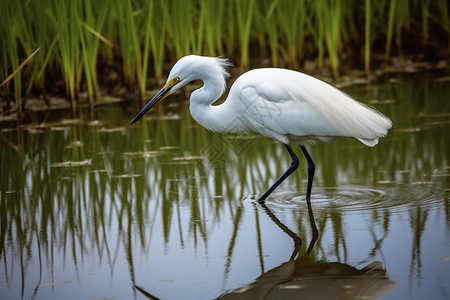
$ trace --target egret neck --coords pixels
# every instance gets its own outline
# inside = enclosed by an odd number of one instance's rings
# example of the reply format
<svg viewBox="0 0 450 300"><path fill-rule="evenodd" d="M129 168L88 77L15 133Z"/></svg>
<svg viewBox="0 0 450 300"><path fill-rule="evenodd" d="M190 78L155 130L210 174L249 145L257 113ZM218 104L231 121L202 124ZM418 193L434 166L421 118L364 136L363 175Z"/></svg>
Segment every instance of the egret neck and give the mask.
<svg viewBox="0 0 450 300"><path fill-rule="evenodd" d="M234 133L243 132L246 126L243 126L244 120L240 109L235 105L231 105L232 102L237 102L230 99L221 104L213 105L223 94L225 90L225 81L226 79L223 73L219 71L208 74L203 73L199 80L203 81L203 86L191 93L190 100L190 112L195 121L209 130L216 132L232 132Z"/></svg>

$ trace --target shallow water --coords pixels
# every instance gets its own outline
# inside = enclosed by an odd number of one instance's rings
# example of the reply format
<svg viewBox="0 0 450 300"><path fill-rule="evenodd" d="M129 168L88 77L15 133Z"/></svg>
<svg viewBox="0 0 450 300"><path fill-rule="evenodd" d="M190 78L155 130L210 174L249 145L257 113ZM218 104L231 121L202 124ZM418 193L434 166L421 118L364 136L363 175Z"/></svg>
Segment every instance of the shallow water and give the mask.
<svg viewBox="0 0 450 300"><path fill-rule="evenodd" d="M411 299L447 299L450 295L450 240L449 109L450 79L446 70L410 74L398 73L386 74L370 84L354 84L343 88L347 93L387 114L394 121L394 127L376 147L369 148L354 140L341 140L327 144L317 143L308 147L317 167L311 202L321 237L313 243L305 201L306 166L300 151L296 148L301 161L299 169L274 192L263 207L254 201L289 165L289 157L282 145L257 135L235 136L208 132L191 120L184 96L169 98L132 127L127 125L139 108L128 103L100 106L94 110L82 109L75 115L65 110L33 113L26 125L0 130L1 166L0 299L142 299L154 297L166 299L258 298L324 298L330 295L354 298Z"/></svg>

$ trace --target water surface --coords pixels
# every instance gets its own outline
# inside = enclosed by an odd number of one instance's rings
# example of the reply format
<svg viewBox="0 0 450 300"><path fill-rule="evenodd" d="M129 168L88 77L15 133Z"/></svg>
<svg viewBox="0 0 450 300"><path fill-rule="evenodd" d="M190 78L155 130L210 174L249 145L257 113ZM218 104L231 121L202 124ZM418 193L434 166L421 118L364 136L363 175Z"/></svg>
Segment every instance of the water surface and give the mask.
<svg viewBox="0 0 450 300"><path fill-rule="evenodd" d="M142 299L154 297L165 299L196 299L265 297L325 297L330 294L345 297L396 299L445 299L450 297L450 221L449 182L450 79L445 69L410 74L389 73L370 83L354 84L342 87L351 96L376 107L394 121L394 128L372 149L354 140L341 140L327 144L319 143L307 146L317 166L312 201L320 238L313 243L304 195L306 186L306 164L299 148L295 149L301 159L300 168L276 190L263 207L254 201L289 165L289 157L282 144L254 134L239 136L211 133L195 123L189 115L187 103L183 95L167 99L131 128L127 125L139 108L126 102L81 110L74 114L67 110L34 112L23 126L1 128L0 132L1 162L0 292L2 299Z"/></svg>

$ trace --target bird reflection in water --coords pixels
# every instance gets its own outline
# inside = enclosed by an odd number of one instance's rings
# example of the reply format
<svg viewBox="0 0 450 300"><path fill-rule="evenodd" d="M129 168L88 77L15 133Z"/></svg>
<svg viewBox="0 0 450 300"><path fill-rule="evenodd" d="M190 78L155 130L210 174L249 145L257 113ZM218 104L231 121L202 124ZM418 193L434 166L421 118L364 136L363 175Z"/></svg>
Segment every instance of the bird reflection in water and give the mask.
<svg viewBox="0 0 450 300"><path fill-rule="evenodd" d="M319 236L313 234L312 239L305 254L296 258L302 244L302 240L278 219L265 204L261 203L266 213L277 226L293 239L295 247L289 261L264 273L248 286L224 293L217 299L375 299L390 292L396 287L397 283L389 279L381 262L375 261L361 269L339 262L318 261L310 254ZM313 216L310 210L311 226L315 226Z"/></svg>
<svg viewBox="0 0 450 300"><path fill-rule="evenodd" d="M313 234L312 239L305 253L297 257L298 253L302 246L303 242L301 238L280 221L264 203L259 203L265 212L276 225L294 241L294 250L288 261L264 273L247 286L223 293L216 299L345 299L376 299L393 291L398 284L394 281L390 280L381 262L375 261L360 269L344 263L336 262L329 262L322 260L316 260L311 253L318 239L318 235ZM149 299L159 299L136 285L136 289ZM311 227L315 225L311 210L310 215Z"/></svg>

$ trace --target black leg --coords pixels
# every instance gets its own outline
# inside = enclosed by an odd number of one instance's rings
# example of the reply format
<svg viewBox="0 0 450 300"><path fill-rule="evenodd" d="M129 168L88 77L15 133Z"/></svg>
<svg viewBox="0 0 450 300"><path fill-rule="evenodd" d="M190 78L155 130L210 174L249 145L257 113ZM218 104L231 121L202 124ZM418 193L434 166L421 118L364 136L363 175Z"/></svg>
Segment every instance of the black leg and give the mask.
<svg viewBox="0 0 450 300"><path fill-rule="evenodd" d="M299 162L298 158L289 144L284 144L291 157L292 161L290 166L280 178L256 201L260 202L264 202L267 197L293 172L298 168Z"/></svg>
<svg viewBox="0 0 450 300"><path fill-rule="evenodd" d="M317 240L319 234L314 218L311 203L311 199L310 201L312 187L315 170L315 165L311 157L307 151L305 147L306 146L301 145L300 147L302 151L303 152L308 164L308 181L307 186L306 201L307 203L309 216L313 234L313 239Z"/></svg>
<svg viewBox="0 0 450 300"><path fill-rule="evenodd" d="M294 250L289 260L294 260L302 246L302 239L296 234L292 231L278 219L266 205L264 202L259 202L259 203L263 208L272 221L284 232L293 239L294 243ZM312 246L309 247L312 249Z"/></svg>
<svg viewBox="0 0 450 300"><path fill-rule="evenodd" d="M315 165L311 157L307 151L305 147L306 146L301 145L300 147L302 151L303 152L308 164L308 179L307 188L306 199L310 199L311 195L312 186L315 170Z"/></svg>

